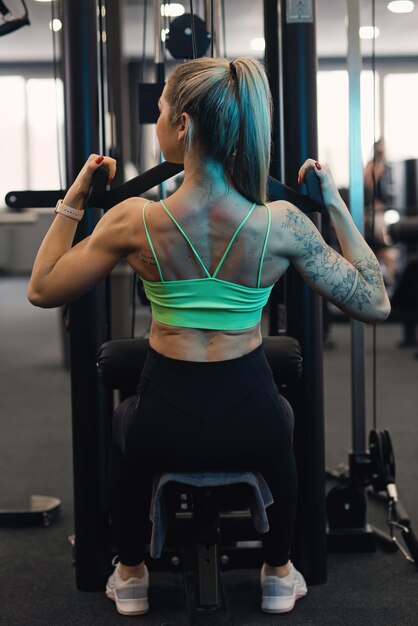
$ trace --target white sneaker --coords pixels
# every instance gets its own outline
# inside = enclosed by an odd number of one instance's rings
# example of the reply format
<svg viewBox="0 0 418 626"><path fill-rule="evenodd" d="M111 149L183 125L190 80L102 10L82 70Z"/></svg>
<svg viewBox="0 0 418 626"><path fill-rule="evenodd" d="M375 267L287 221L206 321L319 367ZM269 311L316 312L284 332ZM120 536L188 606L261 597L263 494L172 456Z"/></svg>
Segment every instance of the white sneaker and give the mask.
<svg viewBox="0 0 418 626"><path fill-rule="evenodd" d="M297 571L289 560L290 568L290 572L286 577L282 578L270 575L265 575L264 570L264 564L261 570L260 580L262 589L262 600L261 609L267 613L284 613L292 610L296 601L307 594L307 588L306 583L301 573Z"/></svg>
<svg viewBox="0 0 418 626"><path fill-rule="evenodd" d="M149 610L148 596L149 580L149 574L145 565L145 576L142 578L130 578L126 581L121 578L119 571L119 563L115 570L108 580L106 587L106 596L115 602L118 612L123 615L139 615L147 613Z"/></svg>

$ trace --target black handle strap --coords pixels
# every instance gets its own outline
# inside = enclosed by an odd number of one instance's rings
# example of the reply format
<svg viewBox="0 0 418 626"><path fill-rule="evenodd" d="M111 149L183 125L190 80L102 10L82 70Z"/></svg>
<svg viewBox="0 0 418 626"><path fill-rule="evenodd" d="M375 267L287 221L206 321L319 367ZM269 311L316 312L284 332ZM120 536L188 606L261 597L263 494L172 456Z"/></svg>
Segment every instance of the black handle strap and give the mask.
<svg viewBox="0 0 418 626"><path fill-rule="evenodd" d="M139 196L170 178L183 171L183 164L164 162L116 188L106 191L108 176L108 169L103 165L94 173L93 184L86 202L87 208L102 208L107 210L130 197ZM268 178L268 195L271 200L285 200L293 204L306 213L317 211L321 212L324 207L319 180L314 171L310 170L305 177L306 185L309 195L302 194L283 184L272 177ZM50 191L14 191L8 192L5 199L7 206L15 210L19 210L29 207L33 208L55 206L58 200L63 198L66 190L52 190Z"/></svg>
<svg viewBox="0 0 418 626"><path fill-rule="evenodd" d="M108 170L106 166L102 165L95 173L93 177L93 184L86 202L87 208L102 208L106 210L127 199L134 196L139 196L156 186L179 173L184 169L182 164L176 164L167 162L163 162L120 186L116 188L106 191L106 186L108 178Z"/></svg>
<svg viewBox="0 0 418 626"><path fill-rule="evenodd" d="M17 19L14 19L1 25L0 26L0 36L3 36L15 31L26 25L30 25L28 18L25 17Z"/></svg>
<svg viewBox="0 0 418 626"><path fill-rule="evenodd" d="M108 178L108 171L106 166L101 166L95 173L92 187L86 203L87 207L99 207L106 210L132 196L139 196L165 180L183 171L183 165L164 162L113 190L105 191ZM270 176L268 180L268 195L271 201L285 200L295 205L304 212L322 211L324 205L319 180L314 171L310 170L305 177L306 186L308 191L308 195L301 194Z"/></svg>
<svg viewBox="0 0 418 626"><path fill-rule="evenodd" d="M106 210L130 197L138 196L184 170L182 165L164 162L118 187L107 192L108 169L103 165L94 173L93 184L86 201L87 208L102 208ZM5 199L6 205L16 211L29 207L34 208L55 206L58 200L65 196L67 190L52 190L48 191L11 191L6 194Z"/></svg>

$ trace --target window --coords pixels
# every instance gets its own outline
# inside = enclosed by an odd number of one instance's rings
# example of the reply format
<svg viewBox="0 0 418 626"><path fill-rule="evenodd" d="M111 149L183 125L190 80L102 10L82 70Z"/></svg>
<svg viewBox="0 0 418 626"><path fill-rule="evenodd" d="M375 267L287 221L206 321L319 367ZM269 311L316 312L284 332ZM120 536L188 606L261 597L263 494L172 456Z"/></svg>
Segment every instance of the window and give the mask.
<svg viewBox="0 0 418 626"><path fill-rule="evenodd" d="M59 166L63 161L64 156L63 151L64 144L63 139L63 89L61 81L57 85L53 79L29 79L26 84L27 104L28 150L28 156L30 161L29 174L30 178L28 186L32 189L57 189L61 188Z"/></svg>
<svg viewBox="0 0 418 626"><path fill-rule="evenodd" d="M317 79L318 122L318 158L330 165L338 187L348 187L349 183L349 95L348 74L345 70L338 71L319 71ZM376 137L379 138L379 109L377 97L373 100L373 72L364 70L361 75L361 113L362 135L362 153L363 163L369 160L374 140L373 119L375 123ZM376 77L376 94L378 94L378 75ZM376 115L374 115L374 104L376 104Z"/></svg>
<svg viewBox="0 0 418 626"><path fill-rule="evenodd" d="M0 166L2 174L0 178L0 207L4 205L4 198L7 191L31 189L60 189L59 164L64 162L63 111L63 87L61 82L48 78L30 79L20 76L0 77L0 145Z"/></svg>
<svg viewBox="0 0 418 626"><path fill-rule="evenodd" d="M412 158L418 158L418 119L417 115L418 103L418 73L399 73L397 74L386 74L384 81L384 95L385 117L384 130L386 155L388 160L394 162Z"/></svg>
<svg viewBox="0 0 418 626"><path fill-rule="evenodd" d="M26 140L25 133L26 102L25 97L25 80L17 75L8 77L0 77L0 92L2 96L0 100L0 169L1 173L0 180L0 207L4 202L4 196L10 189L26 189L28 184L27 167L27 161L25 153Z"/></svg>

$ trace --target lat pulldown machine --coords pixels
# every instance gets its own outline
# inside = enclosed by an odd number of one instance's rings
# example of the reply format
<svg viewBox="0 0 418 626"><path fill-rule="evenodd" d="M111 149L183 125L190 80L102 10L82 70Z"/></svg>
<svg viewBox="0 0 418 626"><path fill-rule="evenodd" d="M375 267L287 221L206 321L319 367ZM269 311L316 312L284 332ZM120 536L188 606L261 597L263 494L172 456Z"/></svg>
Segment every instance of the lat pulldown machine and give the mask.
<svg viewBox="0 0 418 626"><path fill-rule="evenodd" d="M76 583L78 588L85 591L101 589L108 572L108 523L105 485L106 457L103 451L107 434L103 413L108 403L95 371L97 351L100 345L109 338L106 314L106 289L103 283L70 306L71 326L71 372L74 461L75 525L77 562ZM296 550L293 560L300 562L311 584L324 583L326 572L324 555L325 541L325 505L323 501L323 466L322 369L321 345L320 300L296 275L287 280L290 309L288 334L300 339L309 376L302 376L292 396L298 427L295 438L297 459L301 462L300 491ZM280 111L285 111L284 127L289 135L286 142L291 149L284 159L288 167L287 177L279 166L271 172L274 178L284 180L290 188L294 185L294 173L308 154L316 154L315 125L315 29L313 5L309 15L300 17L298 12L281 0L283 21L280 25L278 3L273 0L264 0L266 36L266 57L275 103L275 130L281 128ZM105 78L99 71L99 60L106 57L104 48L109 44L115 20L98 20L96 0L74 0L63 4L63 48L64 90L66 110L66 158L67 180L73 180L91 152L106 150L107 143L98 104L105 102L104 87ZM9 193L7 203L14 210L27 206L54 206L63 193L59 190L50 192ZM167 164L162 164L148 179L148 185L130 190L128 195L139 195L168 178ZM100 217L100 211L90 209L76 231L78 241L89 235ZM283 196L275 193L270 186L270 197L288 199L303 210L308 210L309 198L291 190ZM213 23L220 30L217 2L206 2L211 18L209 30L213 30ZM276 63L283 53L283 66L289 68L283 79L286 102L279 97L282 74ZM277 165L281 160L282 148L276 132L274 142ZM226 54L219 47L219 37L214 37L211 42L215 54ZM97 31L105 27L107 32L107 45ZM315 211L311 214L317 224L319 212ZM288 192L277 183L280 193ZM97 0L103 7L107 0ZM279 328L275 323L272 335ZM101 53L97 53L97 40Z"/></svg>

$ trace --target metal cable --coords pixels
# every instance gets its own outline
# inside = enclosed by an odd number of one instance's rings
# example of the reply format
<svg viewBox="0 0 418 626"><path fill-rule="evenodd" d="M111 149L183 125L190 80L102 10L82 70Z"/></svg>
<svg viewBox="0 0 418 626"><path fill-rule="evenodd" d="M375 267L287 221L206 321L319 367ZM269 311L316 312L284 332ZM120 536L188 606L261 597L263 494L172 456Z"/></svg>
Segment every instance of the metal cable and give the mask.
<svg viewBox="0 0 418 626"><path fill-rule="evenodd" d="M139 74L140 82L144 82L145 59L146 55L146 48L147 26L147 18L148 0L144 0L143 15L142 43L142 53L140 69Z"/></svg>
<svg viewBox="0 0 418 626"><path fill-rule="evenodd" d="M136 308L137 290L137 275L135 271L133 271L132 278L132 306L131 329L131 338L135 337Z"/></svg>
<svg viewBox="0 0 418 626"><path fill-rule="evenodd" d="M139 72L139 82L144 84L145 78L145 66L146 52L147 30L148 8L148 0L144 0L143 13L142 44L142 54ZM135 338L136 322L137 288L137 276L135 272L132 273L132 304L131 311L132 309L131 322L131 338ZM143 134L143 126L140 122L138 132L138 139L136 155L136 166L140 172L141 166L141 149Z"/></svg>
<svg viewBox="0 0 418 626"><path fill-rule="evenodd" d="M190 10L191 20L192 42L192 47L193 59L196 59L197 57L196 34L195 30L194 15L193 0L190 0Z"/></svg>
<svg viewBox="0 0 418 626"><path fill-rule="evenodd" d="M213 59L214 55L214 0L211 0L210 11L211 32L211 56Z"/></svg>
<svg viewBox="0 0 418 626"><path fill-rule="evenodd" d="M222 26L223 48L223 57L228 58L226 43L227 39L226 38L226 21L225 0L221 0L221 6Z"/></svg>
<svg viewBox="0 0 418 626"><path fill-rule="evenodd" d="M56 112L55 116L56 124L57 158L58 169L58 173L60 189L64 189L62 170L61 147L60 138L59 117L58 110L59 112L58 91L58 63L56 41L56 34L53 27L56 18L55 7L55 2L51 2L51 25L52 37L53 59L53 73L55 88L55 96Z"/></svg>
<svg viewBox="0 0 418 626"><path fill-rule="evenodd" d="M375 173L376 171L376 87L376 55L375 36L373 36L372 43L372 63L373 85L373 136L374 140L373 157L373 183L372 206L372 241L374 245L376 244L375 231L375 203L377 186ZM373 428L377 430L377 326L374 322L372 334L372 404ZM375 33L376 19L376 11L375 0L372 0L372 21L373 33Z"/></svg>
<svg viewBox="0 0 418 626"><path fill-rule="evenodd" d="M146 48L147 33L148 7L148 0L144 0L143 15L142 47L142 54L141 61L139 69L139 83L145 83L145 70ZM143 130L142 125L143 124L139 123L138 134L138 139L136 149L135 160L135 164L138 170L141 171L141 150L143 135Z"/></svg>

